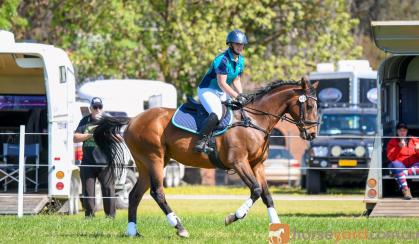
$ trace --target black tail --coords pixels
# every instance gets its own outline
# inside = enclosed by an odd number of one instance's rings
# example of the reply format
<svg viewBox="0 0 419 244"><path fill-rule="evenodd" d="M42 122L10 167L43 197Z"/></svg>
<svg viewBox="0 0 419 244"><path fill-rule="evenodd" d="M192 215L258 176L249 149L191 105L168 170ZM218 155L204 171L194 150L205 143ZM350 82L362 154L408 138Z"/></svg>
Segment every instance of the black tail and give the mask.
<svg viewBox="0 0 419 244"><path fill-rule="evenodd" d="M125 159L125 155L124 150L126 150L126 146L124 145L122 137L120 135L121 127L129 123L130 118L119 118L115 117L103 116L99 121L95 122L96 127L93 133L93 136L96 144L105 157L109 167L114 177L116 172L120 172L117 174L119 177L124 165Z"/></svg>

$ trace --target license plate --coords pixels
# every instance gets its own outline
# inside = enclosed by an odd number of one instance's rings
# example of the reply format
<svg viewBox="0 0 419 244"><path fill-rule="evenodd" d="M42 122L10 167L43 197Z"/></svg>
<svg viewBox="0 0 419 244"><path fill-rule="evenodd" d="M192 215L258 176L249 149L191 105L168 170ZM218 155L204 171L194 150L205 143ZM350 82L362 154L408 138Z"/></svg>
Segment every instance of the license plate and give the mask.
<svg viewBox="0 0 419 244"><path fill-rule="evenodd" d="M339 166L357 166L357 160L339 160L338 162Z"/></svg>

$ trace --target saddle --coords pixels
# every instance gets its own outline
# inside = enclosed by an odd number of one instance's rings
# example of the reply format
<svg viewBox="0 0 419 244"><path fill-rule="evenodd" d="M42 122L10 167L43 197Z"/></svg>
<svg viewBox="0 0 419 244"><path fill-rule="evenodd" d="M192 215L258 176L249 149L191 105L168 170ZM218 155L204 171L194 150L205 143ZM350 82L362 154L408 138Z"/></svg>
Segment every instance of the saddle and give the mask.
<svg viewBox="0 0 419 244"><path fill-rule="evenodd" d="M191 97L187 97L187 102L181 105L176 111L171 121L173 125L179 128L195 134L199 134L203 120L208 117L208 113L202 105L202 104L197 101ZM223 104L223 116L218 126L213 130L213 136L217 136L222 134L226 132L229 127L232 123L233 119L233 114L232 110L228 108Z"/></svg>
<svg viewBox="0 0 419 244"><path fill-rule="evenodd" d="M186 103L181 105L176 111L171 121L174 126L186 131L196 134L199 134L203 120L208 117L208 113L202 105L202 104L195 100L191 97L188 97ZM223 116L219 124L214 130L211 135L207 143L205 152L207 153L210 160L216 168L227 169L223 164L220 159L216 149L215 140L215 136L221 135L227 131L232 124L233 120L233 113L231 109L226 107L223 103Z"/></svg>

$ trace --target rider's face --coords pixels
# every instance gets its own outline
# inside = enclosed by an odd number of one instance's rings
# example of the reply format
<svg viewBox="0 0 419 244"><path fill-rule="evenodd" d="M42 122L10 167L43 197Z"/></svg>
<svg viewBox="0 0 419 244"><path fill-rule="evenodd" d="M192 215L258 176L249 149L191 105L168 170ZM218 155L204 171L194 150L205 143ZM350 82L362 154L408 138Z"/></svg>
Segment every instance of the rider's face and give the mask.
<svg viewBox="0 0 419 244"><path fill-rule="evenodd" d="M234 43L232 43L232 47L236 53L241 54L243 52L244 48L244 44Z"/></svg>

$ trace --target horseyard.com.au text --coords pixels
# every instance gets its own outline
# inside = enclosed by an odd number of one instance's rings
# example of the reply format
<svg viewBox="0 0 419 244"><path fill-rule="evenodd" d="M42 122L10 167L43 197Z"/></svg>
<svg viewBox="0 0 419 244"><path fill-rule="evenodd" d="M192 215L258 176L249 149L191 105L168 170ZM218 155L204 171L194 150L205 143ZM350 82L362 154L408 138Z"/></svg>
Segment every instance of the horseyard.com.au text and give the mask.
<svg viewBox="0 0 419 244"><path fill-rule="evenodd" d="M419 240L419 232L397 231L370 231L366 228L361 230L333 231L299 231L295 229L291 231L287 224L271 224L269 228L269 243L286 243L291 240L302 240L306 241L327 240L332 240L336 242L347 240Z"/></svg>

